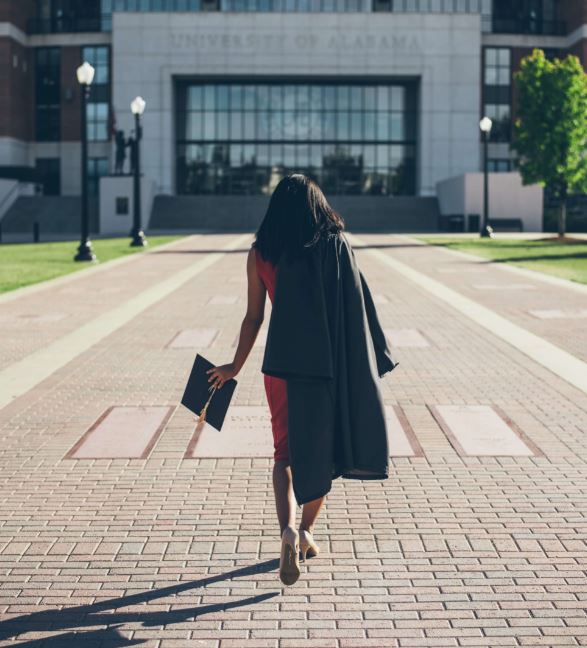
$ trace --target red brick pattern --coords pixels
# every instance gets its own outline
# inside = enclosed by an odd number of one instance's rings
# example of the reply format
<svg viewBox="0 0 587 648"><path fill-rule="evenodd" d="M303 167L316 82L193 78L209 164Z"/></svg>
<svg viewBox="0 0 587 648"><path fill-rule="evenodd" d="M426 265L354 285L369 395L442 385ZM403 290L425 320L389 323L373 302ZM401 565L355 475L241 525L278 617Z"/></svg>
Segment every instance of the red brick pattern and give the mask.
<svg viewBox="0 0 587 648"><path fill-rule="evenodd" d="M194 428L193 416L178 407L147 459L64 460L63 456L107 407L119 405L147 406L178 402L193 360L193 350L164 348L177 329L219 328L212 361L229 362L246 304L244 295L236 306L208 303L213 294L234 294L241 287L229 278L245 274L246 245L241 247L121 328L0 412L0 645L47 640L47 645L136 645L164 648L175 646L305 648L512 646L579 646L587 643L586 396L360 249L356 256L374 292L388 298L377 307L386 328L420 330L431 342L430 348L397 348L399 367L381 381L386 405L400 405L422 448L423 456L392 458L388 481L335 480L314 533L322 553L308 561L297 584L284 588L278 579L279 531L274 508L270 458L183 459ZM546 454L532 457L460 457L427 409L429 404L485 404L498 406ZM215 249L231 240L227 234L186 243L182 254L148 255L124 267L124 280L115 272L79 281L86 292L30 295L25 304L32 313L50 300L55 311L76 313L73 305L83 300L78 319L89 318L128 293L95 298L95 286L130 285L136 291L194 262L188 248ZM239 378L235 405L264 405L260 348L254 348ZM388 253L413 266L442 264L438 251L391 248ZM549 336L559 336L560 320L543 323ZM461 279L448 273L435 276L450 285ZM389 239L361 236L382 245ZM542 292L561 292L545 286Z"/></svg>

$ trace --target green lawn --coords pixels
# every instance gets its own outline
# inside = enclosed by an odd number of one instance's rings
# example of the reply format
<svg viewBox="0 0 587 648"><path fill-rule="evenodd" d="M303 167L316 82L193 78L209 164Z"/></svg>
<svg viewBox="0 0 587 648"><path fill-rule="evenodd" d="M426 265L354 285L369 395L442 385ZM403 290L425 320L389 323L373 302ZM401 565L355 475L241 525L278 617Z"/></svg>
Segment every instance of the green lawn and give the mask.
<svg viewBox="0 0 587 648"><path fill-rule="evenodd" d="M0 244L0 293L40 282L90 267L95 267L94 263L73 261L79 242L72 241L68 242L55 242L32 244ZM175 240L180 236L161 236L148 238L149 245L145 248L130 248L130 238L99 239L92 241L92 246L100 263L131 254L139 253L165 243Z"/></svg>
<svg viewBox="0 0 587 648"><path fill-rule="evenodd" d="M502 238L488 239L481 239L477 236L455 238L447 237L418 237L428 243L484 257L498 263L508 263L560 277L566 279L587 284L587 240L571 239L559 241L555 238L544 238L531 240Z"/></svg>

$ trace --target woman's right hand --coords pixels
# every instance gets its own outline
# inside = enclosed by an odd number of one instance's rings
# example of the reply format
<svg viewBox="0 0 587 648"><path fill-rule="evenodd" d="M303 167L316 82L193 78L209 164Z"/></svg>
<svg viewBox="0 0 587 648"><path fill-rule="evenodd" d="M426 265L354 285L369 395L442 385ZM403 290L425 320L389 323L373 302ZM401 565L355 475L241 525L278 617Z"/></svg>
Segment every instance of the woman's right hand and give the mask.
<svg viewBox="0 0 587 648"><path fill-rule="evenodd" d="M212 382L219 390L225 382L230 379L235 377L237 373L234 363L230 363L209 369L206 373L210 375L208 382Z"/></svg>

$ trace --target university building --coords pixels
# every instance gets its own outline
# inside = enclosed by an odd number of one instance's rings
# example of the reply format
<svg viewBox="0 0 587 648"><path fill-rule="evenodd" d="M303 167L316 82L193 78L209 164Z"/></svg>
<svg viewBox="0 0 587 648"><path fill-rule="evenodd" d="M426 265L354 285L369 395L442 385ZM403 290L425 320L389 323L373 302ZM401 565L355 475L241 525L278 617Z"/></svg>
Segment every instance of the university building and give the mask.
<svg viewBox="0 0 587 648"><path fill-rule="evenodd" d="M159 228L197 226L252 226L262 217L269 196L282 175L296 170L315 177L333 204L356 225L385 221L398 230L429 230L447 226L438 200L442 182L482 171L483 153L479 121L484 114L493 120L489 149L489 168L495 175L512 172L511 136L517 101L512 76L523 57L539 46L551 57L574 53L587 63L587 0L0 0L0 217L8 228L28 227L32 211L45 214L46 227L77 228L81 179L81 110L76 68L85 60L97 69L87 108L89 194L98 202L100 179L113 173L116 130L130 138L135 127L129 104L137 94L146 99L141 156L144 184L150 188L144 224ZM96 212L92 229L99 228Z"/></svg>

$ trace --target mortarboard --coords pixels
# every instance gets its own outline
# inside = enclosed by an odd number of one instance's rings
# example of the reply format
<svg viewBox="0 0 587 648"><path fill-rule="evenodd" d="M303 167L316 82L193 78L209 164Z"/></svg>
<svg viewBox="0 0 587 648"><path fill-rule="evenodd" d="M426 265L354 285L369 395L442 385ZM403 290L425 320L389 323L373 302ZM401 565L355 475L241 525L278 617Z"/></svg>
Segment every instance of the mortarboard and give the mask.
<svg viewBox="0 0 587 648"><path fill-rule="evenodd" d="M225 381L219 390L209 382L209 376L206 371L216 366L199 354L197 354L181 401L183 405L197 416L200 423L205 421L220 431L237 383L234 378Z"/></svg>

